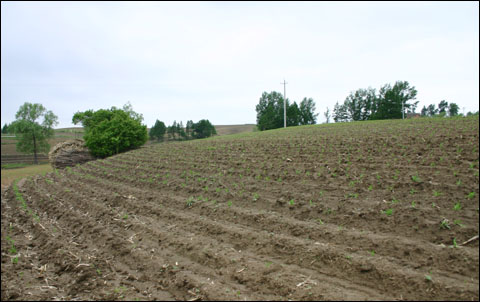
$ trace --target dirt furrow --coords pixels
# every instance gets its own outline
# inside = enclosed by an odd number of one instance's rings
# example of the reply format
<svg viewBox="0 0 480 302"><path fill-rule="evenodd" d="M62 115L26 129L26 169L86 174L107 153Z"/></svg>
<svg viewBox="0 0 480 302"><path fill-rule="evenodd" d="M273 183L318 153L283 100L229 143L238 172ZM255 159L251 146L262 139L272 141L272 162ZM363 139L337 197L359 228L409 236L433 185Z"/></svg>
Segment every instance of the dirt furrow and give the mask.
<svg viewBox="0 0 480 302"><path fill-rule="evenodd" d="M254 241L264 249L253 248L252 253L271 254L283 255L285 257L290 257L294 251L303 256L302 252L314 255L321 255L329 261L317 264L325 270L325 266L340 267L344 266L353 276L357 275L356 279L363 283L368 279L366 272L375 272L372 280L385 279L382 291L391 288L395 289L395 282L387 281L389 279L403 278L407 280L418 280L410 284L420 289L423 287L424 273L412 270L405 275L397 276L394 273L399 270L391 264L397 260L392 257L386 257L383 260L378 257L373 260L362 253L355 253L352 249L348 250L344 249L340 246L333 246L329 249L315 249L311 250L311 241L306 243L301 240L288 236L277 234L273 236L269 236L267 232L262 231L262 236L255 237ZM160 211L154 206L148 207L149 202L142 202L141 208L134 208L131 212L144 213L154 213L165 212L169 214L159 216L157 220L171 219L174 221L181 222L182 227L189 229L189 231L195 230L198 232L197 236L203 232L208 231L211 237L225 237L225 241L248 241L255 232L259 233L259 231L243 227L238 229L232 226L224 227L227 223L223 221L217 222L198 219L197 215L189 215L182 213L180 208L178 212L171 212L167 209ZM435 272L438 276L446 275L444 279L447 285L449 281L448 274L436 269ZM181 201L175 200L168 200L167 204L171 206L175 204L181 204ZM293 260L293 263L306 267L305 261L297 261ZM459 289L462 291L471 292L471 288L467 286ZM308 261L316 261L318 258L308 257ZM334 275L334 268L326 274ZM282 248L271 246L270 241ZM128 201L124 206L132 206ZM435 249L440 251L440 246ZM350 281L355 281L352 276ZM102 191L96 188L96 192ZM371 283L367 286L373 286ZM353 242L349 242L351 246Z"/></svg>

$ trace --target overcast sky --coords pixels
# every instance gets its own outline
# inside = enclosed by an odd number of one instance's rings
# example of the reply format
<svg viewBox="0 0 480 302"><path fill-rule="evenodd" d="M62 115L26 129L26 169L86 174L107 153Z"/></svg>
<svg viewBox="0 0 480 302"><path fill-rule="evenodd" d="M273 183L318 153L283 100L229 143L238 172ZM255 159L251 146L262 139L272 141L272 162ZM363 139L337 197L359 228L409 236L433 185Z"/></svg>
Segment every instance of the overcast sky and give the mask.
<svg viewBox="0 0 480 302"><path fill-rule="evenodd" d="M286 90L287 98L298 103L305 97L314 98L319 123L325 122L324 113L328 106L331 111L336 102L342 103L349 93L358 89L372 87L378 90L383 84L407 81L418 90L418 113L423 106L444 100L459 104L460 112L477 111L479 102L479 2L364 2L156 2L2 2L1 7L1 124L13 122L20 106L26 102L40 103L60 117L58 128L75 126L71 122L74 112L102 108L121 107L129 101L135 111L143 114L145 124L150 127L159 119L169 125L176 121L208 119L215 125L256 124L255 107L263 91L277 91L283 93L283 79L287 81Z"/></svg>

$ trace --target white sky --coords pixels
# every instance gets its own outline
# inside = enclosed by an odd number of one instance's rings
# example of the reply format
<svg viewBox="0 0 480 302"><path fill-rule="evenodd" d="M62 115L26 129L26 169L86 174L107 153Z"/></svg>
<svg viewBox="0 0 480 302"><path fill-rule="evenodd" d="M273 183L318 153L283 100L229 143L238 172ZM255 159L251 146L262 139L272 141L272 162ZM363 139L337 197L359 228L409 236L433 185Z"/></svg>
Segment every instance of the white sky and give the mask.
<svg viewBox="0 0 480 302"><path fill-rule="evenodd" d="M283 93L283 80L287 80L286 97L298 103L305 97L312 97L316 104L319 124L325 121L323 114L328 106L331 111L336 102L342 103L349 93L358 89L372 87L378 90L382 85L400 80L407 81L418 90L418 113L423 105L438 104L442 99L459 104L460 112L477 111L479 102L479 5L477 1L465 2L186 2L5 2L1 1L1 125L12 122L20 106L25 102L40 103L60 117L58 128L71 127L73 114L78 111L108 109L113 106L121 107L130 100L134 110L144 115L144 123L151 127L157 118L169 125L176 121L208 119L215 125L256 123L256 106L263 91L277 91Z"/></svg>

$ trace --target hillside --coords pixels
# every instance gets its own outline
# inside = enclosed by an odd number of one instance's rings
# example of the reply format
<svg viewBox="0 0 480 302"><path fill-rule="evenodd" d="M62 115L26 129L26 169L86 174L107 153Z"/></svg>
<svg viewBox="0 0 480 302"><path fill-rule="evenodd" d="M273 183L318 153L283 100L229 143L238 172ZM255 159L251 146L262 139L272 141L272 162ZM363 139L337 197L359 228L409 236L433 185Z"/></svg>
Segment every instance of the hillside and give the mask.
<svg viewBox="0 0 480 302"><path fill-rule="evenodd" d="M73 127L71 128L63 128L55 129L55 134L53 138L48 140L51 147L55 146L57 144L69 139L82 138L84 130L82 127ZM253 132L256 126L255 124L245 124L243 125L219 125L215 126L218 136L242 133L247 132ZM15 136L11 135L2 135L1 142L1 153L3 156L8 155L12 156L17 155L23 156L24 154L16 151L16 140Z"/></svg>
<svg viewBox="0 0 480 302"><path fill-rule="evenodd" d="M2 256L2 299L35 300L69 299L96 300L391 300L479 300L479 240L462 244L479 233L479 117L442 119L431 118L316 125L221 136L208 139L153 145L68 169L22 180L6 190L1 203Z"/></svg>

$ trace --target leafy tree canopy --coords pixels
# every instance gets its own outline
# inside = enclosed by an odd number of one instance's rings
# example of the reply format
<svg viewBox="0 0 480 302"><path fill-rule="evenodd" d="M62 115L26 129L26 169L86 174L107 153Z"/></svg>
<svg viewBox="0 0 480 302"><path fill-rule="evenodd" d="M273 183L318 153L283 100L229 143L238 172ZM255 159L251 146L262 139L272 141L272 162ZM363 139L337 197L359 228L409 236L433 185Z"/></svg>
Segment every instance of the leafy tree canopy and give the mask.
<svg viewBox="0 0 480 302"><path fill-rule="evenodd" d="M258 104L256 105L257 117L257 127L260 131L285 127L284 126L284 100L283 95L278 92L273 91L272 93L263 92ZM300 104L300 106L294 101L292 105L287 98L285 106L286 108L287 122L287 126L293 126L315 124L318 114L314 114L315 108L315 103L312 98L304 98Z"/></svg>
<svg viewBox="0 0 480 302"><path fill-rule="evenodd" d="M386 84L380 88L377 94L375 89L370 88L366 89L359 89L355 92L351 92L342 105L337 102L333 110L333 114L335 122L355 121L379 119L389 119L402 118L402 105L404 112L414 113L419 101L411 102L416 98L417 90L406 81L397 81L393 86Z"/></svg>
<svg viewBox="0 0 480 302"><path fill-rule="evenodd" d="M46 140L54 135L53 125L54 126L58 124L58 117L51 111L47 111L43 105L37 103L33 104L26 101L20 108L16 114L16 120L9 126L9 130L13 130L19 137L17 144L17 150L26 153L33 153L35 163L38 163L37 157L37 153L48 153L50 146ZM44 119L40 125L39 121L42 117Z"/></svg>
<svg viewBox="0 0 480 302"><path fill-rule="evenodd" d="M212 125L208 119L203 119L198 122L199 123L194 123L193 126L192 136L197 139L206 138L217 134L215 127Z"/></svg>
<svg viewBox="0 0 480 302"><path fill-rule="evenodd" d="M156 139L159 141L163 139L166 132L166 128L165 124L157 119L154 126L150 129L149 135L151 140Z"/></svg>
<svg viewBox="0 0 480 302"><path fill-rule="evenodd" d="M101 109L97 111L89 110L82 112L76 112L72 119L74 124L81 123L85 129L84 140L92 155L102 158L139 147L148 140L147 127L141 124L143 116L133 111L129 103L121 109L114 107L110 109Z"/></svg>

